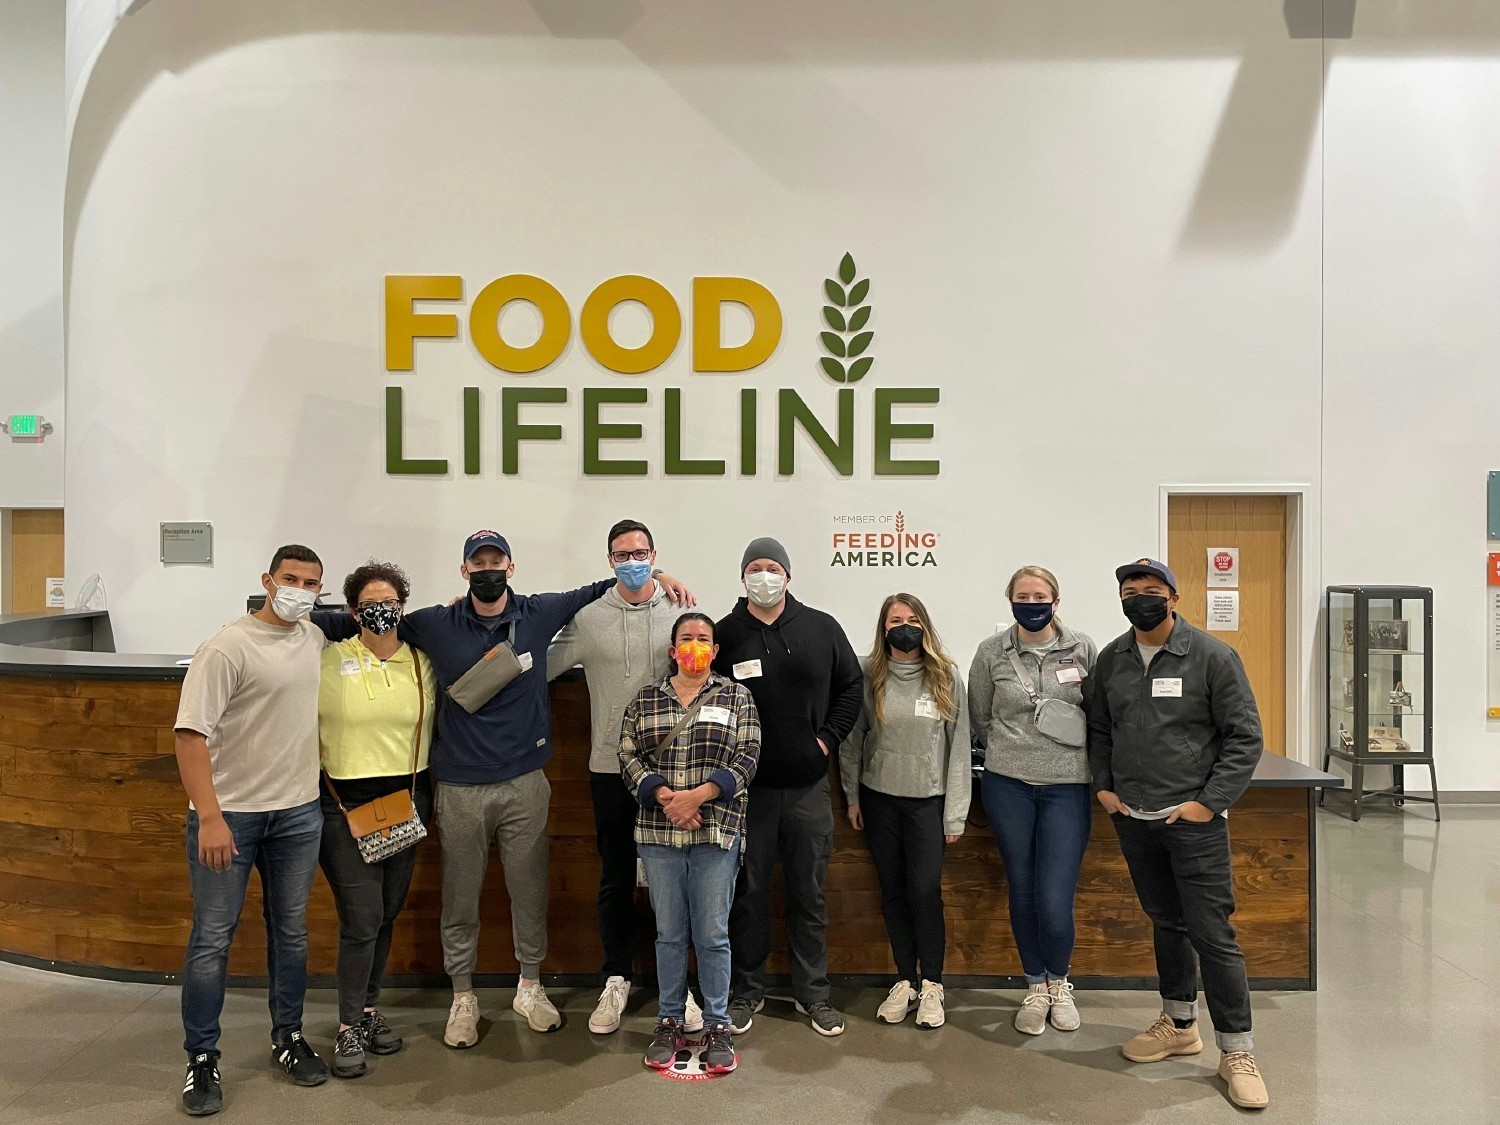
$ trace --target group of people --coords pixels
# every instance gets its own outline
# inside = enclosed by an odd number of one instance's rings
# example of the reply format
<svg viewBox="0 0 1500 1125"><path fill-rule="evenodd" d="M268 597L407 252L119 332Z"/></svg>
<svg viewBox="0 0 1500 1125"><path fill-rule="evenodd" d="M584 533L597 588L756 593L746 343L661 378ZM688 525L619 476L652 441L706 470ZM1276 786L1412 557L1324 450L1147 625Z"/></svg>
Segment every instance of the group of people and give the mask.
<svg viewBox="0 0 1500 1125"><path fill-rule="evenodd" d="M518 594L511 546L490 529L465 540L460 571L469 592L448 605L406 611L411 585L399 566L371 561L345 578L342 612L317 608L323 564L306 546L281 547L262 579L266 602L202 644L187 671L176 724L176 756L190 804L185 842L195 910L182 984L186 1112L205 1116L223 1107L218 1044L229 952L253 866L265 892L272 1060L299 1086L358 1076L404 1044L379 1010L381 981L425 826L440 826L443 959L454 990L443 1042L458 1050L478 1043L480 1012L474 986L483 884L493 840L504 871L519 978L511 1006L535 1032L556 1031L562 1022L540 979L547 948L550 679L581 664L587 677L592 721L590 783L601 872L597 899L603 986L587 1027L601 1036L619 1029L631 989L638 858L656 919L657 1021L644 1063L664 1069L692 1042L709 1074L736 1069L735 1043L765 1004L772 874L782 867L793 1001L819 1035L840 1036L846 1020L830 1001L824 892L835 826L829 764L837 757L849 822L869 843L898 979L875 1014L882 1023L944 1024L942 860L970 813L971 745L984 750L981 798L1006 870L1011 923L1028 989L1014 1023L1026 1035L1081 1026L1070 982L1076 889L1096 798L1111 819L1154 936L1163 1013L1122 1051L1136 1063L1198 1053L1198 972L1202 974L1230 1100L1249 1108L1268 1104L1253 1052L1248 982L1230 918L1234 908L1226 811L1247 788L1262 746L1256 705L1237 654L1176 615L1176 579L1163 563L1140 558L1115 572L1130 629L1103 649L1058 619L1059 583L1045 568L1022 567L1005 590L1016 623L980 644L965 681L917 596L893 593L880 608L869 653L861 662L837 620L793 597L791 557L774 538L751 541L740 562L745 596L720 621L695 610L692 592L658 568L651 531L628 519L608 530L610 578L566 593ZM339 915L337 1032L330 1067L303 1036L308 895L321 865ZM696 953L699 1005L689 987L689 949Z"/></svg>

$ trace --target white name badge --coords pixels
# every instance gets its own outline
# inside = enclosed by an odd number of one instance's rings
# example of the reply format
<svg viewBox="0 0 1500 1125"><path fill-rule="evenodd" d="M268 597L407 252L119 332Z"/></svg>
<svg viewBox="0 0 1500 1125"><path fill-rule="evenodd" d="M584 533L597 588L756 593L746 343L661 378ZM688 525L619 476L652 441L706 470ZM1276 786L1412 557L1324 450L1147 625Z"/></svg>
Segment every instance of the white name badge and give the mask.
<svg viewBox="0 0 1500 1125"><path fill-rule="evenodd" d="M939 716L934 699L928 698L920 698L915 701L915 716L921 718L937 719Z"/></svg>
<svg viewBox="0 0 1500 1125"><path fill-rule="evenodd" d="M1057 669L1057 679L1060 684L1072 684L1081 683L1083 677L1081 669L1075 666L1070 667L1061 667Z"/></svg>
<svg viewBox="0 0 1500 1125"><path fill-rule="evenodd" d="M341 676L351 676L360 674L360 660L352 658L346 658L341 661L340 668L340 672Z"/></svg>
<svg viewBox="0 0 1500 1125"><path fill-rule="evenodd" d="M762 676L762 664L760 659L738 662L732 666L732 673L735 679L740 680Z"/></svg>
<svg viewBox="0 0 1500 1125"><path fill-rule="evenodd" d="M704 722L714 723L726 726L731 725L733 718L732 712L727 707L706 705L700 709L699 716Z"/></svg>
<svg viewBox="0 0 1500 1125"><path fill-rule="evenodd" d="M1157 678L1152 681L1152 697L1181 697L1183 693L1182 678Z"/></svg>
<svg viewBox="0 0 1500 1125"><path fill-rule="evenodd" d="M533 655L528 651L519 652L517 659L522 671L528 671L532 669L534 662Z"/></svg>

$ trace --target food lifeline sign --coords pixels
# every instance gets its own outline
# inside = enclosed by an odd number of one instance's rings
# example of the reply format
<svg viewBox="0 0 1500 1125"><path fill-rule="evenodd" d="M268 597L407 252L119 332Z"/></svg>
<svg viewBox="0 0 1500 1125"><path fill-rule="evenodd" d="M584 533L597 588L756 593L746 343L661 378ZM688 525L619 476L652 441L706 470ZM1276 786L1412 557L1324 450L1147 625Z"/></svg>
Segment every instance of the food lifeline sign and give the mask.
<svg viewBox="0 0 1500 1125"><path fill-rule="evenodd" d="M937 477L941 463L935 458L897 457L896 443L932 442L933 423L897 419L901 408L937 406L941 396L937 387L878 387L864 394L854 388L874 367L869 277L861 278L851 254L844 255L834 276L823 281L819 352L808 351L808 370L820 370L838 388L817 408L794 387L775 390L775 467L782 477L797 474L797 432L808 438L839 477L852 478L861 437L870 444L874 477ZM485 284L468 305L468 336L481 359L496 371L518 376L543 371L561 358L573 333L573 314L563 294L548 281L530 274L510 274ZM637 274L606 279L587 296L579 310L577 333L585 351L602 367L619 375L643 375L661 368L675 353L684 333L683 312L673 294L659 282ZM779 301L766 286L746 278L701 276L691 279L691 362L695 375L738 375L758 369L770 359L782 341L783 317ZM415 370L417 341L459 338L459 316L442 308L464 302L464 279L457 275L388 275L385 279L385 368L393 374ZM647 459L604 455L604 442L642 441L643 425L625 419L630 409L651 408L651 390L640 386L583 387L580 404L581 468L585 477L643 477L651 471ZM523 443L565 441L564 427L526 419L527 407L569 404L569 388L508 384L500 389L501 475L521 476ZM690 456L683 443L691 389L672 387L662 391L661 471L667 477L724 477L729 472L725 459ZM442 476L449 472L449 457L410 454L405 443L403 386L386 387L386 470L391 475ZM743 387L738 404L738 472L743 478L756 476L761 448L759 389ZM481 475L483 447L480 387L462 388L463 474ZM610 315L625 302L638 302L651 316L651 335L637 347L622 347L611 334ZM517 301L531 306L541 321L540 335L525 347L507 342L499 327L504 309ZM723 305L741 305L750 315L753 330L745 342L728 347L722 336ZM869 422L856 427L858 399Z"/></svg>

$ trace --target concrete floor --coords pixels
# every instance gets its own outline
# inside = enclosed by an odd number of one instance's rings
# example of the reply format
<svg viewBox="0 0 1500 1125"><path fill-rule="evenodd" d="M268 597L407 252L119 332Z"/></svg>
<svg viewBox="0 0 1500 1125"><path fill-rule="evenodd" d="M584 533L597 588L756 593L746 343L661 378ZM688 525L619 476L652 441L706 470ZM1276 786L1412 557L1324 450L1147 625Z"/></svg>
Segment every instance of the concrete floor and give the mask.
<svg viewBox="0 0 1500 1125"><path fill-rule="evenodd" d="M294 1088L269 1068L264 997L232 992L224 1017L225 1119L243 1123L415 1121L443 1125L503 1116L515 1122L633 1122L669 1118L832 1123L1219 1122L1250 1116L1288 1122L1500 1122L1500 949L1495 906L1500 902L1500 808L1450 805L1440 829L1427 809L1370 812L1358 826L1326 812L1320 816L1320 992L1256 994L1257 1052L1273 1096L1270 1110L1254 1116L1229 1106L1213 1073L1219 1055L1210 1047L1197 1059L1136 1068L1120 1058L1118 1044L1151 1021L1158 1009L1150 993L1080 993L1083 1030L1028 1039L1009 1027L1018 994L967 990L950 994L949 1025L936 1033L874 1023L877 990L841 991L833 998L853 1016L842 1039L821 1040L783 1003L772 1002L740 1042L741 1070L727 1078L701 1083L672 1082L640 1066L654 1008L648 993L636 991L633 1016L615 1036L595 1039L584 1027L595 994L557 989L554 996L570 1022L560 1033L542 1037L517 1024L504 991L483 994L483 1011L494 1020L477 1049L452 1053L439 1043L448 999L436 992L392 992L385 1009L409 1042L401 1055L374 1061L368 1077L309 1090ZM124 1125L177 1119L182 1073L177 989L89 981L0 965L0 1125L63 1123ZM328 1050L336 1012L331 991L309 995L306 1026L317 1047Z"/></svg>

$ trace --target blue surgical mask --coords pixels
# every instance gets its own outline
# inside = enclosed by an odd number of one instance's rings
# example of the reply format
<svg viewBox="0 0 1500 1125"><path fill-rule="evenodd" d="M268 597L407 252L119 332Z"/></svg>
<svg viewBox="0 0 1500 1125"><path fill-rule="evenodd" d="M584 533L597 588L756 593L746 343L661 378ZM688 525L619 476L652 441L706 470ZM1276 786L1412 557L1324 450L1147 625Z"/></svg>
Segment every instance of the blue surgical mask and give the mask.
<svg viewBox="0 0 1500 1125"><path fill-rule="evenodd" d="M635 592L644 588L651 578L652 565L650 561L632 561L615 565L614 572L619 582L629 590Z"/></svg>
<svg viewBox="0 0 1500 1125"><path fill-rule="evenodd" d="M1035 633L1046 629L1053 619L1055 610L1054 603L1022 603L1012 602L1012 610L1014 618L1023 629Z"/></svg>

